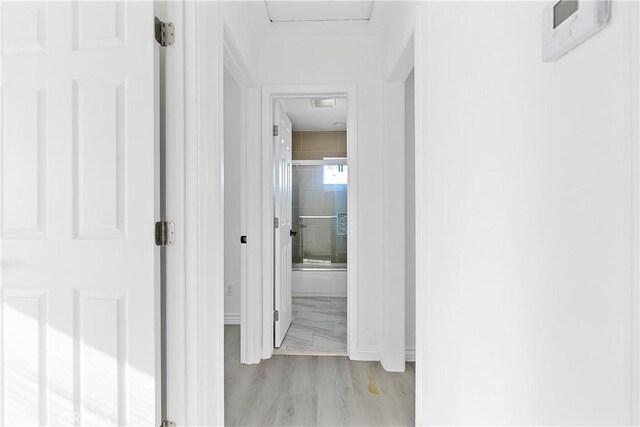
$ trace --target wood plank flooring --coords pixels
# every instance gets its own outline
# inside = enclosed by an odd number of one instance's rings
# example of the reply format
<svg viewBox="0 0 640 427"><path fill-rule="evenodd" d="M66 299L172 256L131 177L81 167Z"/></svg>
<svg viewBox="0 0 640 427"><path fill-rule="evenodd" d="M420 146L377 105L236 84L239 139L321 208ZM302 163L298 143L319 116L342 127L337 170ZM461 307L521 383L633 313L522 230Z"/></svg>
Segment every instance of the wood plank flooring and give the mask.
<svg viewBox="0 0 640 427"><path fill-rule="evenodd" d="M239 364L240 342L240 327L227 325L225 331L225 424L229 426L405 426L414 425L415 378L414 363L408 363L405 373L386 373L378 362L352 362L346 357L324 356L295 356L277 355L256 365L243 365Z"/></svg>

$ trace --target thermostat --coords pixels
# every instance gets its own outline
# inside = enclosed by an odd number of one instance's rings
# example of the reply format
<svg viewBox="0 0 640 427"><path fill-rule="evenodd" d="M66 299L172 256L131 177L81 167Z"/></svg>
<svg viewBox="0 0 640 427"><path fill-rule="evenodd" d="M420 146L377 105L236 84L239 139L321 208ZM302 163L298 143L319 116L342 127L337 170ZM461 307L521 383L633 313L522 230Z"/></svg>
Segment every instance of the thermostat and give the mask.
<svg viewBox="0 0 640 427"><path fill-rule="evenodd" d="M557 59L588 39L604 27L610 18L611 0L561 0L553 2L544 8L542 15L542 62L550 62Z"/></svg>

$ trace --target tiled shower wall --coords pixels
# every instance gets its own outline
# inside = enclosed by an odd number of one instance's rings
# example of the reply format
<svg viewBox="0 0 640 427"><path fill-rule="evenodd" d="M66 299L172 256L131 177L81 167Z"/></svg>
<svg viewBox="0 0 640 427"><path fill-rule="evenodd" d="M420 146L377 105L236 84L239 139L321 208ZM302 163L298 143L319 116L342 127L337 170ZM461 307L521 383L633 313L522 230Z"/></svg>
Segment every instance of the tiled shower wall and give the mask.
<svg viewBox="0 0 640 427"><path fill-rule="evenodd" d="M346 132L330 132L308 131L294 131L292 136L293 150L292 156L294 160L320 160L326 157L347 157L347 151Z"/></svg>
<svg viewBox="0 0 640 427"><path fill-rule="evenodd" d="M347 263L347 235L337 235L337 228L336 219L307 219L301 220L306 227L300 227L300 215L325 216L334 216L339 213L347 213L347 185L341 185L323 184L323 166L293 166L293 221L294 229L298 231L298 235L293 238L293 263L301 263L304 259L329 260L333 263ZM318 160L327 157L346 157L346 132L293 132L293 160Z"/></svg>

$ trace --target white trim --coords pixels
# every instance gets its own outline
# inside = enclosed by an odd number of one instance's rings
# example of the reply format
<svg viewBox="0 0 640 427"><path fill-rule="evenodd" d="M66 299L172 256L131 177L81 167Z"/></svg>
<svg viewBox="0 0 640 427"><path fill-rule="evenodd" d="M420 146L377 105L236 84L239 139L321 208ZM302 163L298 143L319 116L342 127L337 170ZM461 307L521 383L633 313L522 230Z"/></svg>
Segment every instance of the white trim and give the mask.
<svg viewBox="0 0 640 427"><path fill-rule="evenodd" d="M222 29L219 2L170 3L175 15L168 13L176 25L176 44L166 51L167 57L175 55L167 72L167 97L175 100L170 113L167 109L167 120L171 125L167 132L167 149L176 155L175 168L167 180L175 191L170 200L176 206L176 213L182 220L174 218L179 233L175 246L166 249L173 273L167 279L167 292L171 308L167 313L167 326L168 411L166 416L180 425L224 425L224 288L223 284L224 256L222 187L223 133L222 115L223 65Z"/></svg>
<svg viewBox="0 0 640 427"><path fill-rule="evenodd" d="M406 285L405 250L406 246L405 231L405 150L405 80L414 68L414 28L411 28L397 56L388 79L384 84L384 110L383 115L386 119L383 124L383 133L385 140L383 147L383 157L388 161L388 167L384 168L381 190L383 202L381 209L384 224L394 223L394 227L385 228L381 251L383 262L383 282L382 297L384 302L382 308L383 319L382 332L381 364L386 371L403 372L406 366L405 341L406 319L406 304L405 291Z"/></svg>
<svg viewBox="0 0 640 427"><path fill-rule="evenodd" d="M241 305L242 325L241 330L242 340L246 345L246 360L241 363L256 364L262 360L263 299L262 301L263 285L262 272L263 268L262 237L262 171L261 133L260 120L261 115L260 92L257 88L246 89L243 106L246 126L246 138L242 138L246 146L246 180L247 184L246 211L246 234L248 238L246 257L247 266L245 283L240 283L247 288L241 290Z"/></svg>
<svg viewBox="0 0 640 427"><path fill-rule="evenodd" d="M415 62L415 42L414 40L415 26L407 33L407 37L401 45L403 47L398 51L398 55L395 60L393 68L387 80L387 81L402 82L406 81L407 78L413 69Z"/></svg>
<svg viewBox="0 0 640 427"><path fill-rule="evenodd" d="M256 276L254 272L260 270L259 255L255 253L259 248L259 240L256 233L249 233L250 222L255 221L251 215L257 209L247 209L252 199L258 197L251 189L256 187L248 184L253 175L252 170L248 165L250 156L256 155L248 148L254 135L253 127L257 128L256 111L259 105L252 97L252 88L254 80L228 25L224 22L223 29L224 66L241 90L240 121L241 132L240 141L240 168L241 208L240 219L241 229L240 234L248 236L248 243L241 245L240 251L241 255L240 307L239 322L241 326L240 351L240 362L244 364L258 363L260 361L259 346L253 345L260 337L260 325L256 325L255 318L257 313L255 299L255 290L248 287L248 280Z"/></svg>
<svg viewBox="0 0 640 427"><path fill-rule="evenodd" d="M154 300L155 378L155 424L160 425L166 405L166 376L167 372L165 361L166 325L163 305L166 301L166 295L165 255L159 247L154 252L154 261L155 289L161 291L155 292ZM166 87L165 83L161 80L160 73L162 64L161 60L163 56L159 47L154 46L153 58L154 62L153 69L154 88L153 92L154 130L154 218L160 218L164 213L162 203L165 189L164 181L166 174L166 168L162 168L162 142L166 138L164 126L166 121L161 118L161 107L164 107L162 96ZM153 2L153 14L166 21L166 3ZM0 418L4 412L3 404L0 402ZM4 365L0 356L0 367ZM0 354L4 352L0 344ZM4 400L0 393L0 401ZM0 44L3 42L0 35ZM2 116L1 107L0 108L0 116ZM0 318L3 318L1 310Z"/></svg>
<svg viewBox="0 0 640 427"><path fill-rule="evenodd" d="M349 352L349 359L356 361L380 361L381 355L380 351L370 350L364 350L366 351Z"/></svg>
<svg viewBox="0 0 640 427"><path fill-rule="evenodd" d="M416 307L419 307L426 294L426 266L424 261L426 253L424 246L427 240L424 224L424 191L423 182L425 174L424 167L427 154L425 149L426 141L422 118L425 112L423 95L427 89L425 79L423 78L426 67L426 60L425 45L423 47L425 18L429 3L419 3L416 9L416 22L414 34L414 53L415 129L415 226L416 239L415 252L416 261L415 294ZM426 424L426 417L423 411L425 404L425 384L423 380L423 367L421 362L425 360L426 348L426 330L425 326L426 316L424 310L416 310L415 319L415 356L416 360L415 373L415 425L420 426Z"/></svg>
<svg viewBox="0 0 640 427"><path fill-rule="evenodd" d="M165 316L165 346L166 382L165 386L166 398L166 416L180 424L187 424L187 399L192 397L187 386L187 339L186 294L186 188L185 161L186 149L185 144L186 136L186 71L185 62L186 50L193 51L194 25L187 24L185 3L175 2L162 2L165 15L158 15L163 20L174 22L176 29L176 43L169 49L162 49L161 53L164 63L165 103L165 200L165 215L175 223L176 234L183 237L165 250L166 309Z"/></svg>
<svg viewBox="0 0 640 427"><path fill-rule="evenodd" d="M405 353L406 306L405 289L406 285L405 270L405 147L405 82L386 82L383 87L384 104L383 111L383 129L384 143L382 147L382 154L387 163L382 172L382 181L380 190L382 201L381 211L383 224L393 224L393 227L383 227L380 251L382 258L382 298L381 363L385 370L391 372L405 372Z"/></svg>
<svg viewBox="0 0 640 427"><path fill-rule="evenodd" d="M631 54L629 71L630 85L630 108L632 155L632 205L633 209L632 226L633 239L632 254L632 268L631 311L632 315L631 334L631 370L630 417L631 425L640 425L640 76L640 6L636 1L630 5L631 9L629 26L631 33Z"/></svg>
<svg viewBox="0 0 640 427"><path fill-rule="evenodd" d="M347 153L349 165L348 172L349 189L348 196L348 210L349 214L348 231L348 314L347 346L349 357L358 353L357 333L358 329L357 318L358 307L357 302L358 289L357 272L357 187L357 146L358 142L357 129L357 89L355 84L327 84L323 85L264 85L262 91L262 234L263 274L262 282L263 296L262 300L263 306L262 356L265 360L272 356L274 347L272 314L273 308L273 263L268 260L273 260L272 195L272 123L274 98L304 98L316 96L347 97ZM376 359L356 359L359 360L380 360Z"/></svg>
<svg viewBox="0 0 640 427"><path fill-rule="evenodd" d="M234 79L240 88L247 88L255 86L255 82L243 57L241 50L236 42L230 29L226 22L223 23L223 27L224 67L233 75Z"/></svg>
<svg viewBox="0 0 640 427"><path fill-rule="evenodd" d="M197 289L195 297L197 301L197 357L198 392L196 420L199 425L224 425L224 419L224 208L223 161L224 157L223 100L223 29L219 3L196 2L197 34L197 119L197 141L196 154L197 180L196 184L197 196L195 205L197 220Z"/></svg>
<svg viewBox="0 0 640 427"><path fill-rule="evenodd" d="M199 423L199 408L197 404L200 391L198 385L198 347L196 334L198 325L196 309L198 281L197 277L198 263L196 257L198 253L197 240L197 203L198 197L196 192L197 172L197 114L198 106L196 101L198 92L197 77L198 72L197 61L197 4L184 3L184 10L185 39L184 44L185 71L184 69L185 131L184 155L185 159L184 180L184 199L185 203L184 220L185 259L184 266L185 271L184 310L184 349L185 356L184 377L185 389L183 421L187 426ZM166 414L176 421L173 414Z"/></svg>
<svg viewBox="0 0 640 427"><path fill-rule="evenodd" d="M406 362L415 362L416 360L416 352L415 347L407 347L405 350L405 358Z"/></svg>
<svg viewBox="0 0 640 427"><path fill-rule="evenodd" d="M224 324L227 325L240 325L241 323L241 315L239 314L225 314L224 317Z"/></svg>
<svg viewBox="0 0 640 427"><path fill-rule="evenodd" d="M292 297L324 297L324 298L328 297L343 298L347 297L347 293L333 292L329 292L315 291L311 292L297 291L292 293Z"/></svg>

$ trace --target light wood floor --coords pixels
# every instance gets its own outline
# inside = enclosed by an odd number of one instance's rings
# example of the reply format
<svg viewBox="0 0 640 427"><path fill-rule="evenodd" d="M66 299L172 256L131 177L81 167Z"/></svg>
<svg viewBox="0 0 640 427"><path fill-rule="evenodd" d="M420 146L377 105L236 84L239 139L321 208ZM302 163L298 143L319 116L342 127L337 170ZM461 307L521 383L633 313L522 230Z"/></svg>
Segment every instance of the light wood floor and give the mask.
<svg viewBox="0 0 640 427"><path fill-rule="evenodd" d="M414 425L415 378L414 363L408 363L405 373L386 373L378 362L361 362L349 361L347 357L323 356L275 356L256 365L243 365L239 364L240 326L225 326L225 425L230 426L405 426Z"/></svg>

